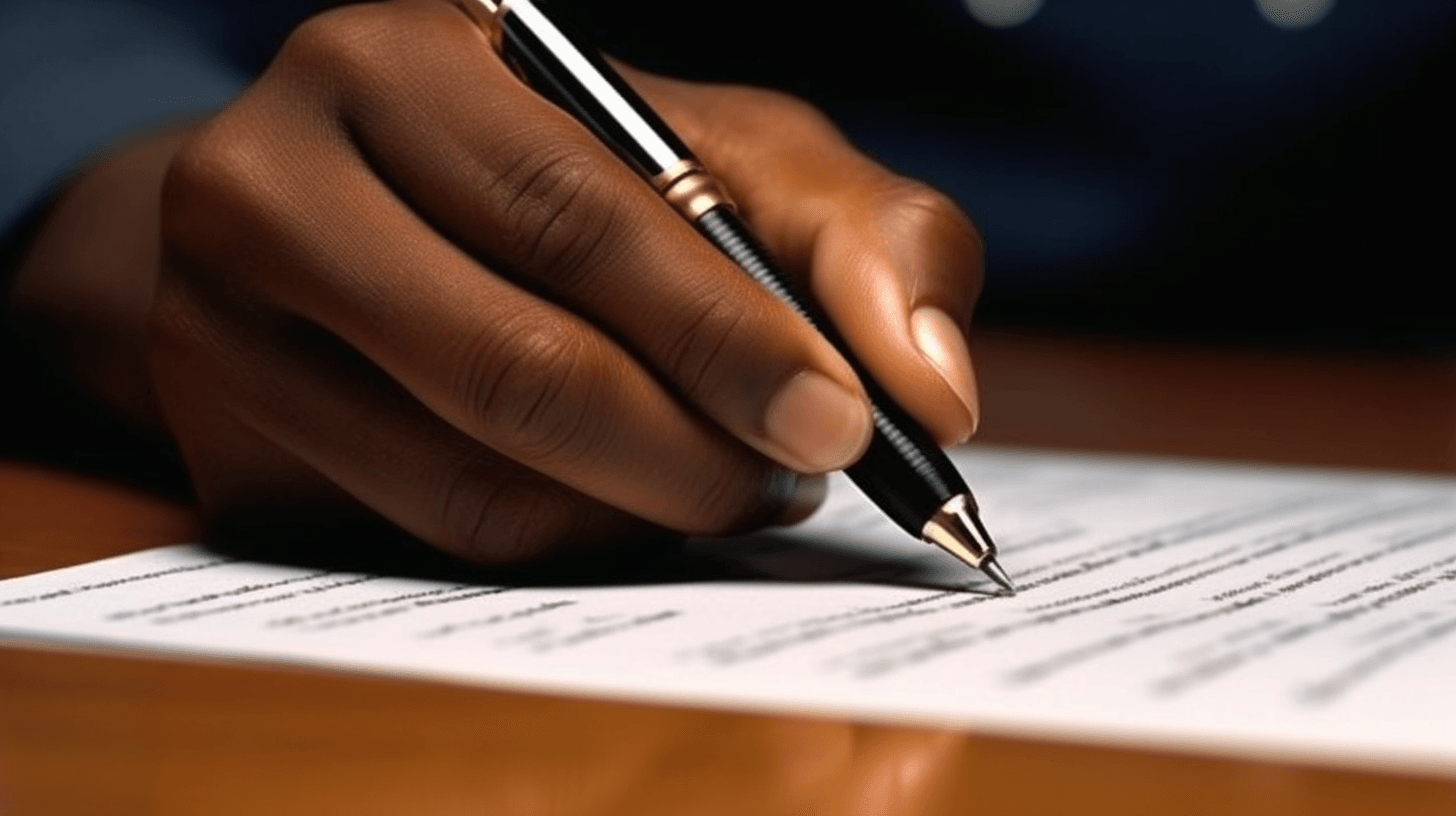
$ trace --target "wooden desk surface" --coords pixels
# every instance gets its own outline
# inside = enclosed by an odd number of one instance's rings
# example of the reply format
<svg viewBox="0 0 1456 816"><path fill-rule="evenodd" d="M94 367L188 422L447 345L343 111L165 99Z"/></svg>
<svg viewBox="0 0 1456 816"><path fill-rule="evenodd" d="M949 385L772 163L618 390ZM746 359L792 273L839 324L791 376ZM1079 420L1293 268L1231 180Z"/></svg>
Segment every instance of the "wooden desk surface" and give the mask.
<svg viewBox="0 0 1456 816"><path fill-rule="evenodd" d="M1181 814L1456 814L1456 782L1255 762L993 738L971 732L862 725L840 720L738 714L500 693L439 684L273 669L0 648L0 814L254 813L727 814ZM1071 337L989 334L978 341L987 442L1293 463L1456 472L1456 360L1362 357L1143 346ZM194 537L197 525L188 510L109 484L19 463L0 463L0 575L17 575Z"/></svg>

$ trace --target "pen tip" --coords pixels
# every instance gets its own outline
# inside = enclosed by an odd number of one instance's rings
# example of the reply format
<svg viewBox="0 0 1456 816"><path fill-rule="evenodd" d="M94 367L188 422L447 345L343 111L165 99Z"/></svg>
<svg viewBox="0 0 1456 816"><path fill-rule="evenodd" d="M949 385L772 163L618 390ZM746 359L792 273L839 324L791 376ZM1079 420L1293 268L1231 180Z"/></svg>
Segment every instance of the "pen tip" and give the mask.
<svg viewBox="0 0 1456 816"><path fill-rule="evenodd" d="M1017 589L995 559L996 548L977 513L974 501L967 492L951 497L923 526L921 533L923 539L938 546L969 566L978 567L1002 589L1002 594L1016 594Z"/></svg>
<svg viewBox="0 0 1456 816"><path fill-rule="evenodd" d="M993 557L988 557L981 562L980 569L994 581L1008 594L1015 595L1018 589Z"/></svg>

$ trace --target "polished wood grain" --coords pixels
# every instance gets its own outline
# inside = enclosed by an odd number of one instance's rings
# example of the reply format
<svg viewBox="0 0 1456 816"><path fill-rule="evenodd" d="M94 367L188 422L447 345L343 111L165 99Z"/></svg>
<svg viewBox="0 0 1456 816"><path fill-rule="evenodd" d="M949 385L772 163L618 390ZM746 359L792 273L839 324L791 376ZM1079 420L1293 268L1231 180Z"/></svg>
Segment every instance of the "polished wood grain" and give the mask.
<svg viewBox="0 0 1456 816"><path fill-rule="evenodd" d="M31 464L0 461L0 558L0 578L14 577L126 553L166 543L195 540L202 530L191 510L126 487Z"/></svg>
<svg viewBox="0 0 1456 816"><path fill-rule="evenodd" d="M975 346L985 414L979 439L984 442L1117 452L1166 454L1300 465L1456 472L1456 357L1162 345L1070 336L996 333L983 336Z"/></svg>
<svg viewBox="0 0 1456 816"><path fill-rule="evenodd" d="M823 718L755 715L550 697L290 669L0 648L0 814L562 814L1188 814L1456 814L1456 780L998 738L967 731L877 726ZM1456 473L1456 366L1448 359L1378 358L1133 345L1075 337L991 334L977 344L986 410L982 438L999 443ZM0 465L0 573L13 576L195 536L198 528L190 510L108 483L15 462Z"/></svg>

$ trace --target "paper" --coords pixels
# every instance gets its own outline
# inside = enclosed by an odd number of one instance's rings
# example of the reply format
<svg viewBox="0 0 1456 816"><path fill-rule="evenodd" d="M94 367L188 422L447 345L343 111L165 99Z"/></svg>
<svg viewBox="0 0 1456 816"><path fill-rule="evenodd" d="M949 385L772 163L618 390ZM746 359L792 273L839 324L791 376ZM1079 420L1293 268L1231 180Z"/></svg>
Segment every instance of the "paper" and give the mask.
<svg viewBox="0 0 1456 816"><path fill-rule="evenodd" d="M966 725L984 732L1456 774L1456 480L1361 473L1247 468L1165 460L1058 455L982 448L956 454L1022 594L996 598L983 578L889 525L846 481L835 481L826 508L794 532L689 544L680 573L615 576L597 586L565 581L535 585L427 580L237 561L198 546L170 547L0 583L0 639L296 663L538 691L755 710L842 715L866 720Z"/></svg>

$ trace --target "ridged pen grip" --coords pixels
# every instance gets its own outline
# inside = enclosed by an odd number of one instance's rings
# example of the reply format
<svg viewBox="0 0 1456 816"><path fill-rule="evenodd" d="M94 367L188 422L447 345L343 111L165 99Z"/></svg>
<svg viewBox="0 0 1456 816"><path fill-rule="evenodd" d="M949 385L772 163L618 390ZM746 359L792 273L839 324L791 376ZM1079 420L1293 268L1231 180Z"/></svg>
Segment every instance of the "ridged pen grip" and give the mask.
<svg viewBox="0 0 1456 816"><path fill-rule="evenodd" d="M702 234L767 290L796 310L836 347L855 371L872 402L875 430L868 451L845 471L864 493L910 534L920 538L923 525L952 498L969 492L963 479L929 434L888 396L857 358L829 320L776 267L735 212L721 206L702 215L695 224Z"/></svg>

